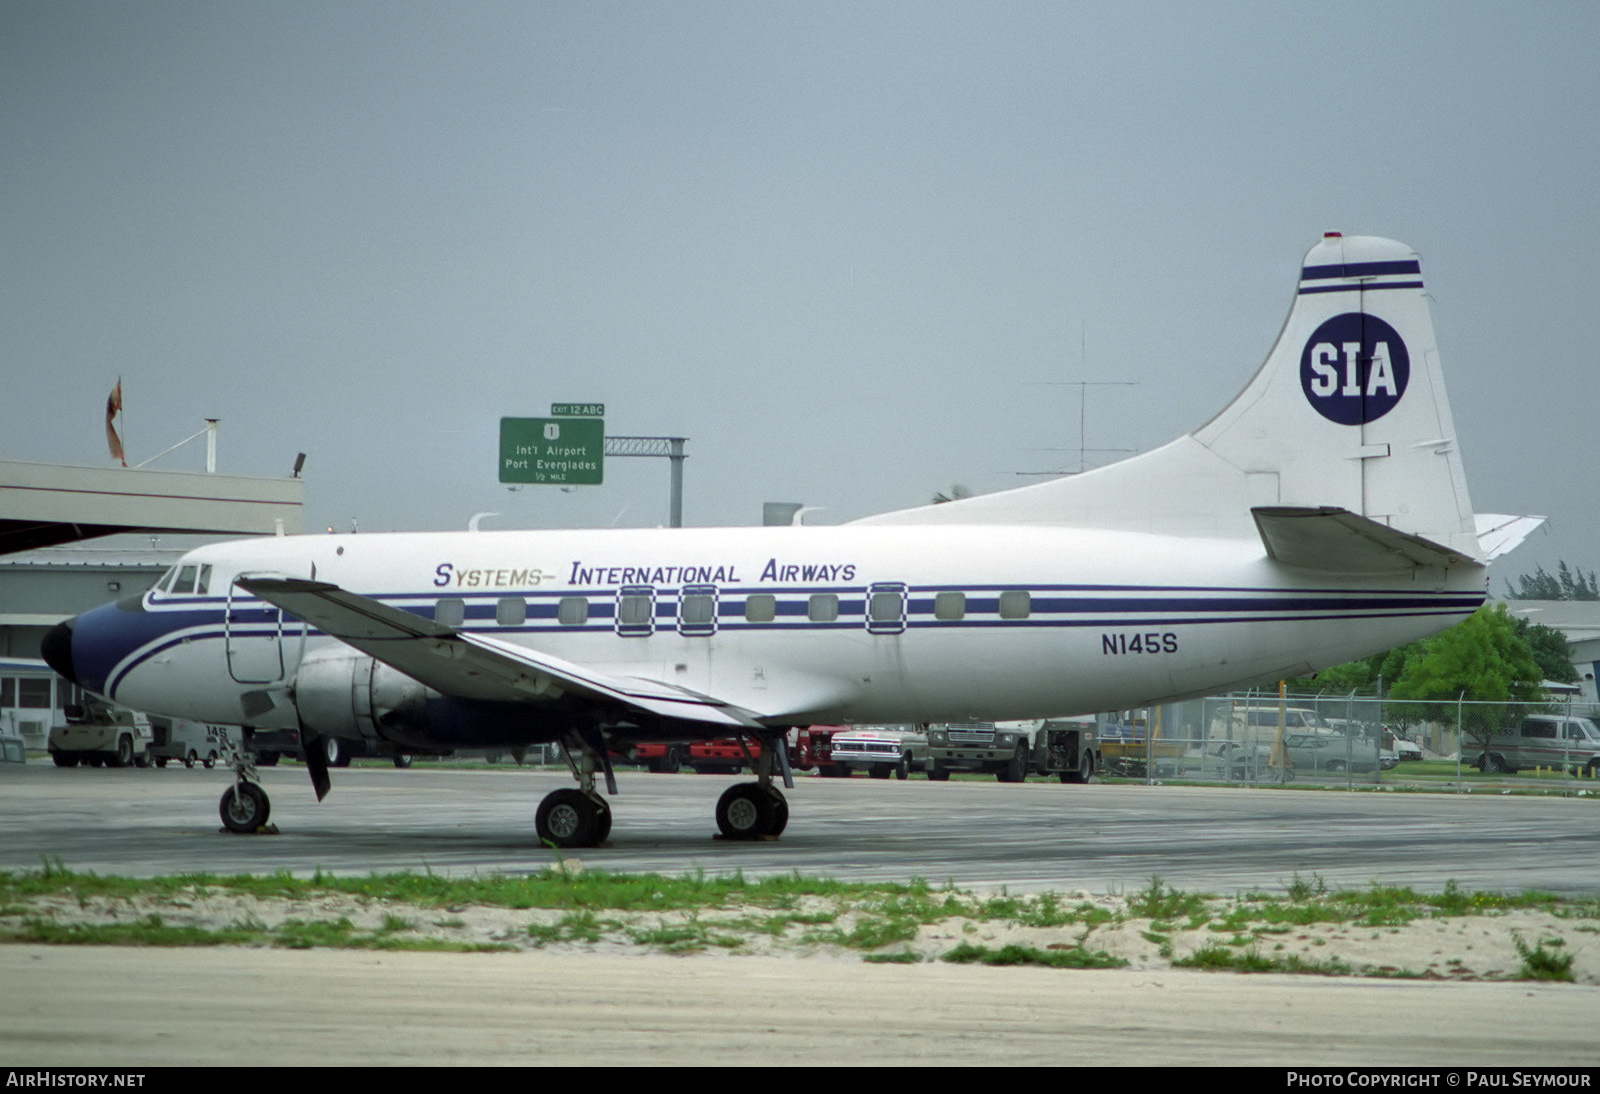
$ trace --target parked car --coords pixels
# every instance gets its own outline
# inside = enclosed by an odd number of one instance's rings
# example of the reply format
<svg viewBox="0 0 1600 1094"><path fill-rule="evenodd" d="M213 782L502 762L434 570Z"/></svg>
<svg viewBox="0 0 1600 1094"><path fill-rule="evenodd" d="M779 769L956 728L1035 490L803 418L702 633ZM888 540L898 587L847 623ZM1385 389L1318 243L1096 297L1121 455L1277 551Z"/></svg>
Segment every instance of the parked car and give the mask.
<svg viewBox="0 0 1600 1094"><path fill-rule="evenodd" d="M1290 762L1298 774L1339 774L1347 772L1373 772L1384 766L1384 758L1375 741L1362 736L1349 736L1335 730L1309 730L1285 735L1284 744ZM1391 752L1389 766L1396 762Z"/></svg>

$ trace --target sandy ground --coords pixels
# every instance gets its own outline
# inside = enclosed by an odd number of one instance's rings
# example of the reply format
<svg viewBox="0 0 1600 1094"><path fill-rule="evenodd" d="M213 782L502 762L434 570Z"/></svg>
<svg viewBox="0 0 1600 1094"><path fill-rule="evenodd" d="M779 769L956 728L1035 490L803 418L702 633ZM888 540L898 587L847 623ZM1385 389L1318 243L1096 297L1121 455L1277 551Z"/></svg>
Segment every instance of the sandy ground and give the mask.
<svg viewBox="0 0 1600 1094"><path fill-rule="evenodd" d="M0 1060L12 1066L76 1065L134 1070L153 1065L277 1065L550 1064L662 1066L732 1063L803 1065L1025 1065L1029 1064L1363 1066L1590 1068L1597 1059L1593 1028L1600 990L1584 986L1216 974L1177 970L1065 970L924 964L897 966L753 956L721 958L544 953L446 954L230 949L165 950L0 945Z"/></svg>
<svg viewBox="0 0 1600 1094"><path fill-rule="evenodd" d="M1245 938L1133 919L1099 927L1032 928L959 918L923 927L915 940L884 948L920 956L915 964L868 964L860 951L736 929L749 912L699 911L695 920L713 938L742 940L676 955L636 942L629 932L691 925L688 913L596 913L606 926L600 939L536 944L529 927L557 925L562 912L478 907L418 910L332 894L304 900L263 900L214 892L165 900L51 898L0 911L0 927L13 931L27 917L82 924L130 923L156 914L167 927L276 927L290 920L349 921L357 936L508 946L512 952L470 953L245 947L186 948L0 945L0 1064L129 1067L174 1064L696 1064L710 1062L817 1064L1197 1064L1593 1067L1600 1059L1592 1019L1600 1010L1600 922L1526 912L1422 920L1391 929L1320 925ZM962 942L993 948L1015 943L1051 952L1081 944L1128 960L1125 969L996 968L941 962L937 957ZM1174 969L1171 958L1220 941L1269 956L1344 963L1367 976L1241 974ZM1576 984L1518 981L1517 937L1531 944L1558 939L1572 956ZM1125 910L1122 899L1078 893L1065 899Z"/></svg>
<svg viewBox="0 0 1600 1094"><path fill-rule="evenodd" d="M1600 919L1558 917L1544 912L1513 912L1417 920L1401 926L1366 927L1328 923L1244 935L1133 918L1087 930L1081 926L1027 928L997 921L954 919L922 927L914 941L882 947L881 953L910 953L931 962L961 943L993 948L1014 944L1047 951L1082 946L1123 959L1133 970L1171 970L1172 961L1211 945L1332 970L1341 965L1358 975L1463 980L1517 979L1522 963L1516 941L1572 956L1571 975L1577 984L1600 985ZM560 953L641 954L662 949L634 941L634 933L683 927L691 921L689 913L595 913L605 926L600 940L537 941L528 928L558 924L565 912L473 906L444 909L398 907L336 894L305 900L265 900L216 892L172 900L55 897L0 911L0 930L15 930L28 917L68 924L132 923L155 914L168 927L198 926L217 931L243 922L275 928L289 920L350 920L355 934L415 942L430 939L463 947L478 944ZM716 939L701 947L704 957L779 956L813 961L861 963L862 951L804 942L793 926L783 938L737 928L734 921L749 920L754 910L698 910L692 919ZM1126 900L1081 892L1064 895L1064 907L1090 903L1126 915ZM804 913L827 907L815 898L796 909ZM832 925L848 932L854 924L847 915Z"/></svg>

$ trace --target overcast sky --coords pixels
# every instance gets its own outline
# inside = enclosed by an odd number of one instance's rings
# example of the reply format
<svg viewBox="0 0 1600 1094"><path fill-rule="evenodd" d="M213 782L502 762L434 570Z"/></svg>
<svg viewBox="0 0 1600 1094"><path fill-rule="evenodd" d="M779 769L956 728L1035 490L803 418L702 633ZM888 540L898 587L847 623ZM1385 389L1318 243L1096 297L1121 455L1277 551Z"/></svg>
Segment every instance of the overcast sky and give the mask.
<svg viewBox="0 0 1600 1094"><path fill-rule="evenodd" d="M2 2L0 19L0 458L104 465L103 400L121 376L131 463L221 418L221 470L281 476L306 451L310 527L462 528L476 511L500 511L485 528L665 524L666 461L610 460L604 487L510 491L496 481L498 419L545 415L553 401L605 402L608 433L687 436L686 524L759 524L763 500L805 501L828 523L924 502L956 482L981 492L1037 481L1020 473L1077 468L1080 448L1147 450L1197 425L1229 401L1268 352L1291 302L1302 254L1325 230L1388 235L1420 251L1476 509L1549 515L1550 528L1496 568L1497 580L1558 559L1600 568L1595 349L1600 328L1600 4L1582 3L310 3ZM1049 383L1136 381L1088 390L1087 437L1080 440L1077 389ZM204 450L195 444L152 466L199 469Z"/></svg>

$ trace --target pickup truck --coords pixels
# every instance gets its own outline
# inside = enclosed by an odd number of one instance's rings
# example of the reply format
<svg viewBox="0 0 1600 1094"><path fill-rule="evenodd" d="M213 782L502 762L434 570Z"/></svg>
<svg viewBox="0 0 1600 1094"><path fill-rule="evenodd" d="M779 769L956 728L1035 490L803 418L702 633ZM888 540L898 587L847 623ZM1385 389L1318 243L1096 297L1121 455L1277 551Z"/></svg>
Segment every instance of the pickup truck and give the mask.
<svg viewBox="0 0 1600 1094"><path fill-rule="evenodd" d="M1086 719L1054 719L1022 722L933 724L928 729L929 759L928 778L937 781L948 780L951 771L971 771L995 774L1001 782L1023 782L1030 772L1057 775L1061 782L1088 782L1101 767L1100 753L1094 723Z"/></svg>
<svg viewBox="0 0 1600 1094"><path fill-rule="evenodd" d="M888 778L891 774L904 781L912 771L924 772L930 769L930 752L928 738L915 724L844 726L833 733L830 763L844 766L849 772L866 771L872 778Z"/></svg>

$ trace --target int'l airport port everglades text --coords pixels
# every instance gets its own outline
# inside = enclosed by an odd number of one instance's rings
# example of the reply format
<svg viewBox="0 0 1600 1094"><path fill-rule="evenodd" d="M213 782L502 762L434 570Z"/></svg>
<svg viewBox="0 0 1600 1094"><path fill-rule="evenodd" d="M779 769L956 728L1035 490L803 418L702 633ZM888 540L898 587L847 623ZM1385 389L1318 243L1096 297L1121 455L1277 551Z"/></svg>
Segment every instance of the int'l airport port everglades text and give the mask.
<svg viewBox="0 0 1600 1094"><path fill-rule="evenodd" d="M1284 1084L1290 1088L1455 1088L1476 1089L1499 1088L1565 1088L1592 1089L1593 1074L1586 1071L1474 1070L1463 1069L1438 1071L1288 1071Z"/></svg>

